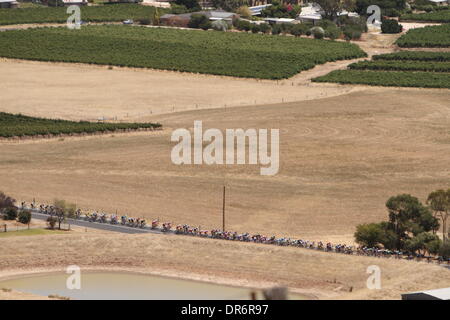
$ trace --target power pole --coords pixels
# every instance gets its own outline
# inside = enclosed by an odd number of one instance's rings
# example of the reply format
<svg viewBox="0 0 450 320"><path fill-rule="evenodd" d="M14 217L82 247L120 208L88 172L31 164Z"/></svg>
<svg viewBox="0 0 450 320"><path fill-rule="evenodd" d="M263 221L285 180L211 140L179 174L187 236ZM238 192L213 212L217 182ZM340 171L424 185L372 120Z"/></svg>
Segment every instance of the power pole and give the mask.
<svg viewBox="0 0 450 320"><path fill-rule="evenodd" d="M223 232L225 232L225 203L226 189L224 185L223 190Z"/></svg>

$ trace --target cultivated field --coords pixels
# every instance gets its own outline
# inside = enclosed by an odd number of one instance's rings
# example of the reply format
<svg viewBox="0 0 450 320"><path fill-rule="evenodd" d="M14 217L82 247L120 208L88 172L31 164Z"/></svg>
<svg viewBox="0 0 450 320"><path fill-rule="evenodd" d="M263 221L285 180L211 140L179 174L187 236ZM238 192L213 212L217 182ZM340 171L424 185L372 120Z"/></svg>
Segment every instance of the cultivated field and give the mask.
<svg viewBox="0 0 450 320"><path fill-rule="evenodd" d="M0 57L47 61L78 62L94 64L149 68L241 77L268 79L281 79L291 77L304 70L311 69L316 65L331 61L365 57L366 55L359 47L353 44L342 42L256 34L173 29L167 28L151 28L112 25L88 26L76 31L65 28L43 28L23 30L16 30L0 33Z"/></svg>
<svg viewBox="0 0 450 320"><path fill-rule="evenodd" d="M285 104L186 112L142 118L163 123L165 130L157 133L109 136L11 144L3 144L0 159L1 190L20 199L51 202L55 197L78 203L81 207L122 213L211 228L221 227L222 185L228 185L227 207L227 227L235 231L293 236L300 238L349 242L357 224L384 219L387 213L383 205L388 197L401 193L410 193L423 199L432 190L448 187L450 151L448 123L450 115L448 108L449 94L448 90L434 90L366 88L362 91L331 98ZM272 177L260 177L258 166L207 167L203 166L176 166L170 162L171 147L170 136L172 129L183 127L192 128L194 120L202 120L204 128L280 128L280 173ZM17 183L26 178L27 183Z"/></svg>
<svg viewBox="0 0 450 320"><path fill-rule="evenodd" d="M450 271L436 265L407 261L340 255L295 248L279 247L194 238L171 235L115 235L89 234L81 235L51 235L2 239L2 258L0 262L0 271L2 278L40 271L64 271L66 267L75 261L84 270L131 271L227 284L260 288L269 287L275 284L288 286L312 298L361 299L400 299L401 293L434 288L438 284L442 287L450 286ZM378 265L381 270L381 290L366 290L367 267L371 265ZM8 294L0 292L0 299Z"/></svg>

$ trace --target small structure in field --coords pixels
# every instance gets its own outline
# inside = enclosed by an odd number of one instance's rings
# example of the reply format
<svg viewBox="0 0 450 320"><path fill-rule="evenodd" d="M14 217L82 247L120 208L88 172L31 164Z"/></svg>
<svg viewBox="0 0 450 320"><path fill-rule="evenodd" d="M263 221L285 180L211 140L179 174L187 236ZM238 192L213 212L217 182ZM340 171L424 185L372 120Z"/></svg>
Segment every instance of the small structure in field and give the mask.
<svg viewBox="0 0 450 320"><path fill-rule="evenodd" d="M19 3L17 1L13 0L0 0L0 7L1 9L10 8L17 8L19 7Z"/></svg>

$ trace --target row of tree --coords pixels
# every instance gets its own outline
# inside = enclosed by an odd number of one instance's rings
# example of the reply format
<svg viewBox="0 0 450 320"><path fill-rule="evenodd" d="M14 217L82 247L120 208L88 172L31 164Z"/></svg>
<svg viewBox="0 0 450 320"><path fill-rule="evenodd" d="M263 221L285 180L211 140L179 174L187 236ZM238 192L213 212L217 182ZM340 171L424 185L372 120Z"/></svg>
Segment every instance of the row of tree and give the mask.
<svg viewBox="0 0 450 320"><path fill-rule="evenodd" d="M438 190L429 194L425 205L420 202L419 199L408 194L403 194L389 198L386 204L388 212L388 220L377 223L362 224L358 225L354 236L357 243L367 247L378 247L393 250L406 251L411 253L426 254L437 254L447 258L450 257L450 243L447 232L447 221L450 214L450 189L446 190ZM442 228L442 240L437 234L440 228Z"/></svg>

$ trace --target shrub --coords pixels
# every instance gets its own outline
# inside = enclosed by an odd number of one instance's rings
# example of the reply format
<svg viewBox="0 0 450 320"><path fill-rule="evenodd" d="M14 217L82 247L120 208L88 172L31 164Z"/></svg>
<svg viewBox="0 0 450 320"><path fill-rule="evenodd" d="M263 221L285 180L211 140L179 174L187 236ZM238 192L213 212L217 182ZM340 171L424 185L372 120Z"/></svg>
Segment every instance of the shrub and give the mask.
<svg viewBox="0 0 450 320"><path fill-rule="evenodd" d="M394 34L402 32L403 28L404 27L395 20L387 19L382 21L381 28L382 33L389 34Z"/></svg>
<svg viewBox="0 0 450 320"><path fill-rule="evenodd" d="M251 28L251 32L254 33L259 33L260 31L260 26L257 24L253 24Z"/></svg>
<svg viewBox="0 0 450 320"><path fill-rule="evenodd" d="M234 25L237 30L244 31L250 31L252 26L252 24L248 21L240 19L236 19L234 22Z"/></svg>
<svg viewBox="0 0 450 320"><path fill-rule="evenodd" d="M272 35L279 35L282 31L282 29L280 25L278 24L274 24L272 27Z"/></svg>
<svg viewBox="0 0 450 320"><path fill-rule="evenodd" d="M191 17L189 22L188 25L189 28L195 28L200 29L207 30L211 28L211 22L210 22L208 17L202 14L193 14Z"/></svg>
<svg viewBox="0 0 450 320"><path fill-rule="evenodd" d="M315 39L323 39L324 37L325 32L324 32L323 28L319 27L313 27L311 30L311 32Z"/></svg>
<svg viewBox="0 0 450 320"><path fill-rule="evenodd" d="M54 217L48 217L47 220L47 224L48 228L53 230L54 229L57 222L57 219Z"/></svg>
<svg viewBox="0 0 450 320"><path fill-rule="evenodd" d="M291 28L290 32L292 35L297 37L302 35L304 31L301 25L300 24L296 24Z"/></svg>
<svg viewBox="0 0 450 320"><path fill-rule="evenodd" d="M151 20L147 18L143 18L145 19L139 19L138 22L140 25L149 25L151 24Z"/></svg>
<svg viewBox="0 0 450 320"><path fill-rule="evenodd" d="M18 214L18 210L14 207L9 207L11 208L7 208L4 212L4 219L7 220L16 220Z"/></svg>
<svg viewBox="0 0 450 320"><path fill-rule="evenodd" d="M270 25L266 23L263 23L259 25L260 27L260 31L263 33L268 33L272 30L271 29Z"/></svg>
<svg viewBox="0 0 450 320"><path fill-rule="evenodd" d="M31 222L31 218L32 216L30 211L28 210L21 210L18 215L18 221L23 224L29 224Z"/></svg>
<svg viewBox="0 0 450 320"><path fill-rule="evenodd" d="M236 8L236 13L240 15L242 17L247 19L251 19L252 15L252 14L248 6L242 6L237 9Z"/></svg>
<svg viewBox="0 0 450 320"><path fill-rule="evenodd" d="M211 25L213 30L220 31L227 31L229 26L228 26L227 22L226 22L222 20L216 20L218 21L213 21Z"/></svg>

